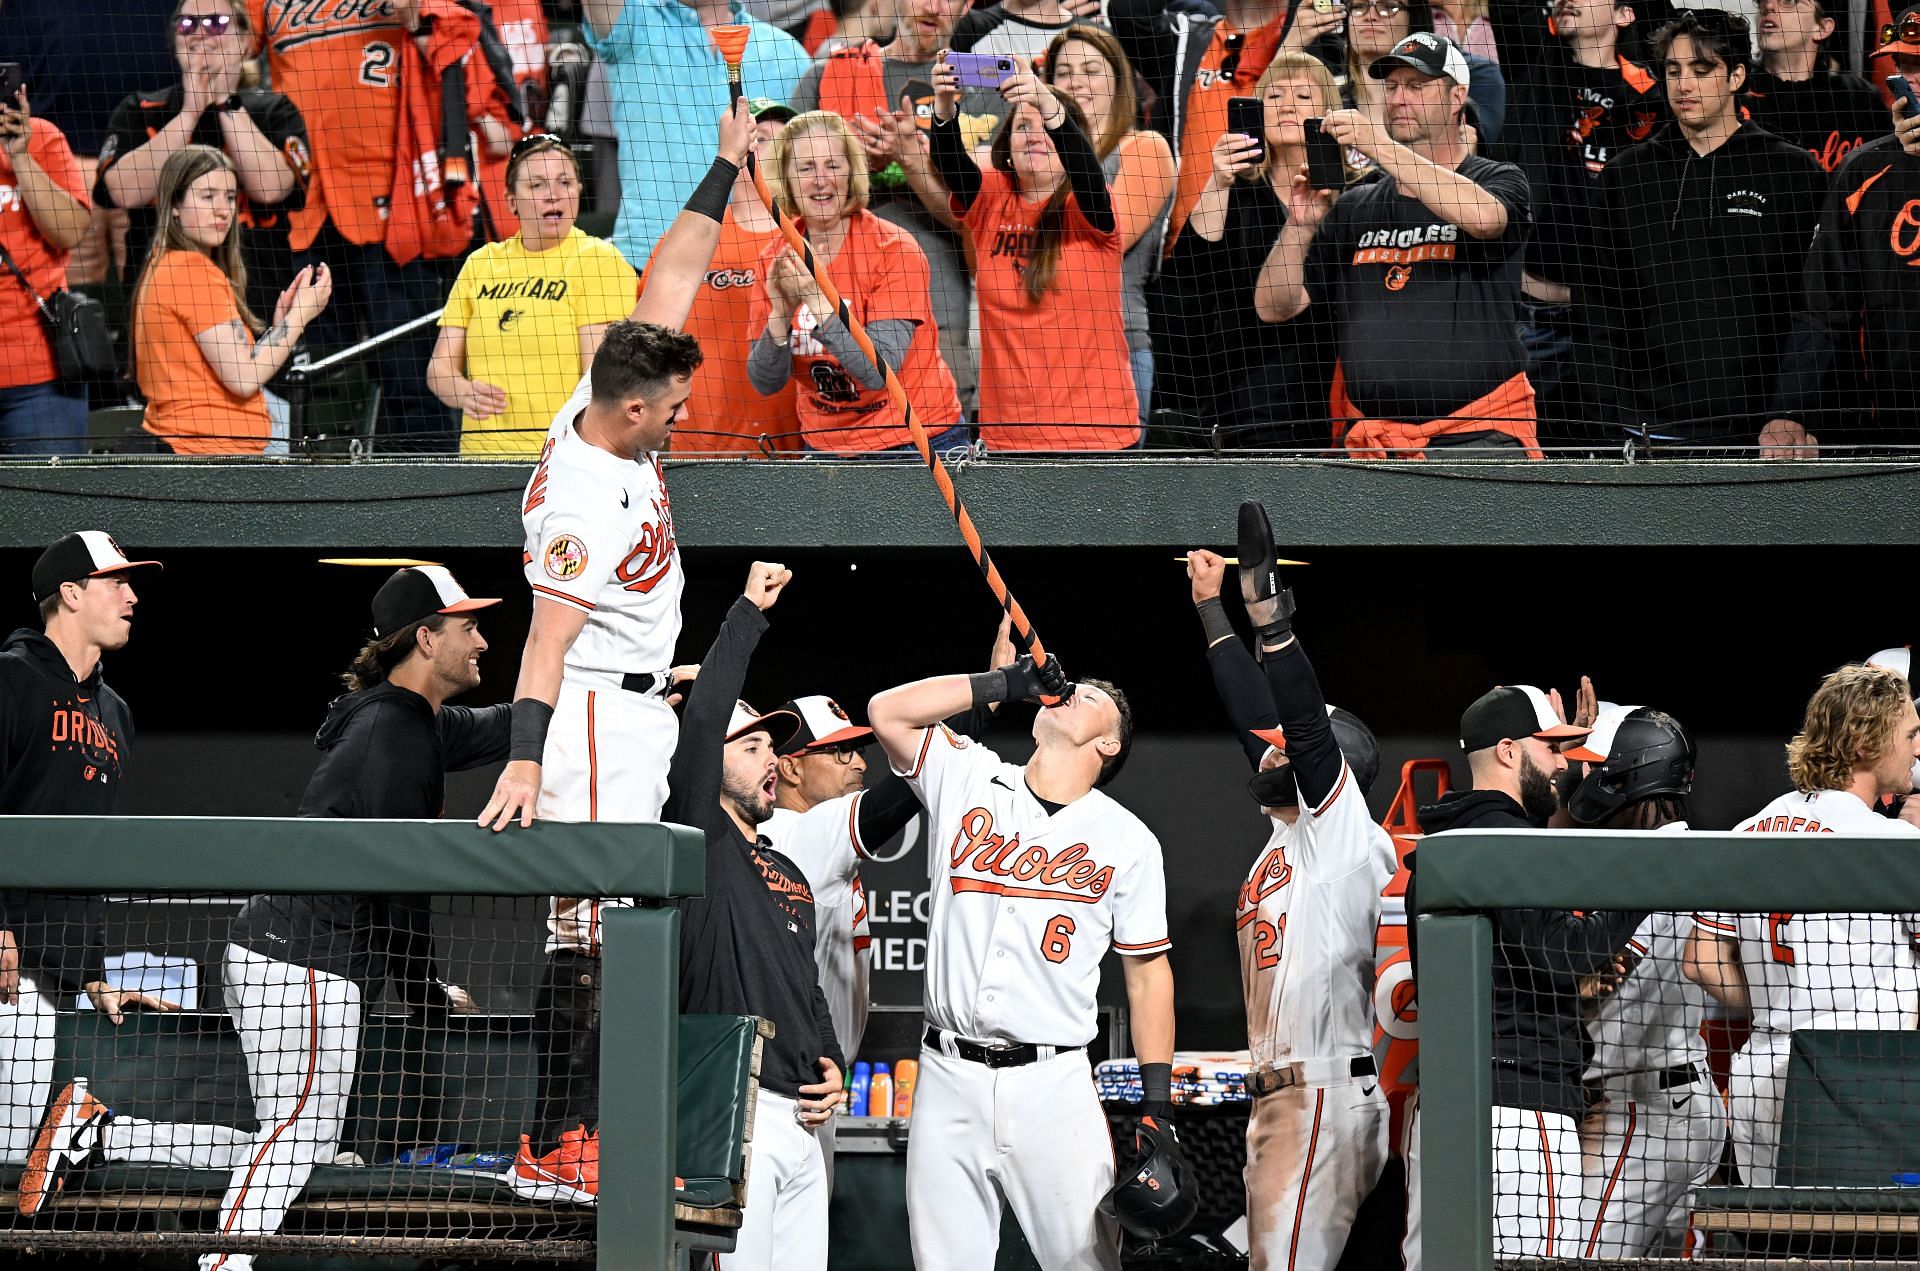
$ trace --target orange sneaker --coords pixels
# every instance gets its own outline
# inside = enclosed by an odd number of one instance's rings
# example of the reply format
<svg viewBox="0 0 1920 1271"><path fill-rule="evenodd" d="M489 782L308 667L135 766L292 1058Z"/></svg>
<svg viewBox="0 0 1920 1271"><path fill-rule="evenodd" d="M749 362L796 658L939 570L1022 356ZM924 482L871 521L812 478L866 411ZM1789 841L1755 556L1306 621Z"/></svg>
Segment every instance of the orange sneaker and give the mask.
<svg viewBox="0 0 1920 1271"><path fill-rule="evenodd" d="M104 1161L102 1135L112 1113L88 1092L86 1078L76 1078L58 1092L42 1118L19 1186L17 1208L22 1216L33 1216L41 1210L49 1199L64 1188L69 1175Z"/></svg>
<svg viewBox="0 0 1920 1271"><path fill-rule="evenodd" d="M598 1150L597 1135L590 1137L582 1126L562 1133L560 1146L537 1158L533 1155L529 1136L523 1135L517 1157L507 1177L509 1188L524 1199L546 1203L568 1203L591 1206L597 1204L598 1170Z"/></svg>

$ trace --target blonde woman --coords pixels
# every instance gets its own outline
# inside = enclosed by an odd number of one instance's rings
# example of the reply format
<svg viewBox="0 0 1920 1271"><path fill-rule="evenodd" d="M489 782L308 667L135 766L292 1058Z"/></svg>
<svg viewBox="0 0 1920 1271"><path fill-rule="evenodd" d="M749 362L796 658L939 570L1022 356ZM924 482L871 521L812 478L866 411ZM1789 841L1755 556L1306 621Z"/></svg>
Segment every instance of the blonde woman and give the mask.
<svg viewBox="0 0 1920 1271"><path fill-rule="evenodd" d="M814 110L793 118L768 146L763 166L780 211L804 225L811 249L886 363L895 367L910 404L938 449L966 445L968 440L953 376L942 358L929 289L929 264L913 235L868 211L869 179L864 150L841 115ZM913 446L901 412L888 398L881 369L861 351L812 274L785 243L777 238L761 261L764 284L754 306L749 331L758 331L748 354L747 371L754 388L764 396L794 392L804 443L809 451L845 453L907 451Z"/></svg>
<svg viewBox="0 0 1920 1271"><path fill-rule="evenodd" d="M195 144L176 151L162 167L156 198L159 223L133 302L134 373L147 406L143 427L173 452L185 454L262 454L272 432L262 387L284 365L306 329L328 303L333 280L325 264L302 269L280 296L270 325L259 322L245 302L246 274L239 243L238 181L233 161L219 150Z"/></svg>
<svg viewBox="0 0 1920 1271"><path fill-rule="evenodd" d="M1170 266L1184 277L1212 281L1211 358L1197 396L1205 423L1219 426L1229 444L1256 447L1324 447L1330 440L1327 421L1333 338L1322 321L1298 331L1262 321L1255 310L1253 288L1263 262L1287 221L1290 192L1306 168L1304 122L1341 108L1332 73L1312 54L1282 49L1258 81L1253 93L1264 105L1264 136L1258 139L1228 132L1213 146L1211 174L1173 251Z"/></svg>

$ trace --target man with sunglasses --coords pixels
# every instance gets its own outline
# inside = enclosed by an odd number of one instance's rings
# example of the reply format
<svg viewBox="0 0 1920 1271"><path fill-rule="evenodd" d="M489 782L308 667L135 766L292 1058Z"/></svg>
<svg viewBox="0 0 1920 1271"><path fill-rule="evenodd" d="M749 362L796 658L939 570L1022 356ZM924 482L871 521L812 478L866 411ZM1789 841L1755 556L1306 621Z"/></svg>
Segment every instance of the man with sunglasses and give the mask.
<svg viewBox="0 0 1920 1271"><path fill-rule="evenodd" d="M1763 64L1750 78L1741 103L1747 118L1807 149L1824 171L1831 173L1850 152L1888 132L1889 124L1880 94L1860 76L1830 68L1825 44L1834 36L1837 24L1821 0L1760 0L1757 37Z"/></svg>
<svg viewBox="0 0 1920 1271"><path fill-rule="evenodd" d="M115 108L101 153L93 195L96 206L129 211L126 265L128 282L137 276L155 229L154 201L163 164L188 143L220 149L233 161L238 187L242 253L248 272L250 306L258 313L269 313L293 272L288 236L289 214L303 207L311 167L307 125L289 97L257 86L248 68L251 34L245 12L231 0L182 0L167 28L180 75L179 81L163 90L131 93Z"/></svg>
<svg viewBox="0 0 1920 1271"><path fill-rule="evenodd" d="M1655 49L1674 123L1611 162L1600 178L1602 355L1611 363L1612 421L1622 434L1656 444L1752 448L1766 419L1775 372L1792 344L1793 301L1826 184L1819 167L1802 147L1741 119L1738 99L1750 73L1751 35L1747 19L1716 9L1684 10L1655 36Z"/></svg>
<svg viewBox="0 0 1920 1271"><path fill-rule="evenodd" d="M1790 351L1779 376L1772 418L1760 435L1762 458L1816 458L1823 435L1831 445L1849 419L1844 408L1855 405L1871 419L1871 441L1911 443L1920 439L1920 398L1911 387L1913 366L1920 363L1920 225L1913 211L1920 198L1920 119L1897 98L1892 115L1894 132L1851 153L1835 172L1809 253L1800 316L1811 338ZM1880 74L1898 71L1920 92L1920 4L1909 4L1882 31L1874 62ZM1839 396L1840 410L1827 405L1834 395L1826 391L1836 361L1856 342L1863 355L1866 376Z"/></svg>

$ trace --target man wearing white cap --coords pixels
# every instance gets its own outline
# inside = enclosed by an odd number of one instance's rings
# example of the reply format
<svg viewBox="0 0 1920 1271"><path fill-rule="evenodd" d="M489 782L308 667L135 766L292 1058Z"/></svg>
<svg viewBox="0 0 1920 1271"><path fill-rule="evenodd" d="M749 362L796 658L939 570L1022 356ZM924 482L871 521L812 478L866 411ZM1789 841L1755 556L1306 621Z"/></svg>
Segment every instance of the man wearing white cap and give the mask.
<svg viewBox="0 0 1920 1271"><path fill-rule="evenodd" d="M127 704L103 679L102 655L127 646L136 599L129 571L159 562L130 560L108 533L92 530L67 534L46 550L34 564L30 584L45 630L16 629L0 648L0 814L115 816L130 759L134 730ZM97 1010L118 1026L127 1007L173 1010L177 1006L145 994L113 990L105 980L104 906L99 896L0 891L0 1157L15 1165L26 1161L53 1086L55 998L84 992Z"/></svg>

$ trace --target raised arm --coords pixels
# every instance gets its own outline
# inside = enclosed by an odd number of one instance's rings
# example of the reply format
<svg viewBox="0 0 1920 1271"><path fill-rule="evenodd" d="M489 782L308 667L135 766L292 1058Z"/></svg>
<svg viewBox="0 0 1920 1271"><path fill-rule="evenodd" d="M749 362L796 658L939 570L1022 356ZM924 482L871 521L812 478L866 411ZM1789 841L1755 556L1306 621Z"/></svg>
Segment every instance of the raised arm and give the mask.
<svg viewBox="0 0 1920 1271"><path fill-rule="evenodd" d="M1057 657L1049 657L1044 668L1036 668L1031 658L1022 656L1011 666L975 675L955 674L928 678L882 692L871 699L868 709L869 722L896 770L910 768L919 748L919 732L956 714L1009 701L1064 697L1070 688Z"/></svg>
<svg viewBox="0 0 1920 1271"><path fill-rule="evenodd" d="M1187 560L1193 602L1202 625L1207 657L1217 694L1227 712L1236 740L1256 772L1268 745L1252 734L1253 730L1276 728L1280 722L1269 686L1255 659L1230 625L1221 597L1225 563L1219 555L1204 549L1191 549Z"/></svg>
<svg viewBox="0 0 1920 1271"><path fill-rule="evenodd" d="M669 794L661 816L666 820L694 826L706 825L720 796L727 724L742 690L751 656L768 624L764 612L772 607L793 574L778 563L755 562L750 568L743 595L735 601L700 666L700 673L688 693L677 746L669 771Z"/></svg>
<svg viewBox="0 0 1920 1271"><path fill-rule="evenodd" d="M744 99L734 102L721 121L719 151L709 171L656 246L645 287L630 316L633 321L653 323L678 329L683 325L702 284L713 255L737 175L745 162L753 134L753 122ZM617 18L619 3L611 4Z"/></svg>
<svg viewBox="0 0 1920 1271"><path fill-rule="evenodd" d="M952 202L964 213L978 196L983 180L979 168L967 152L959 124L959 104L961 97L957 76L943 57L935 63L932 73L936 92L932 123L929 133L929 156L934 174L950 195Z"/></svg>

